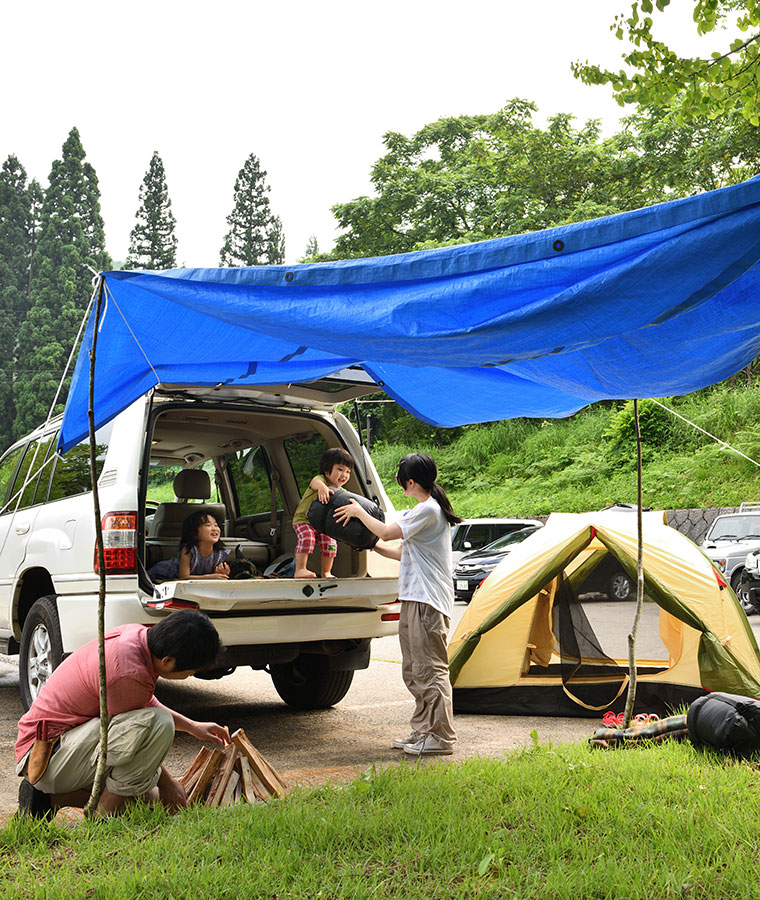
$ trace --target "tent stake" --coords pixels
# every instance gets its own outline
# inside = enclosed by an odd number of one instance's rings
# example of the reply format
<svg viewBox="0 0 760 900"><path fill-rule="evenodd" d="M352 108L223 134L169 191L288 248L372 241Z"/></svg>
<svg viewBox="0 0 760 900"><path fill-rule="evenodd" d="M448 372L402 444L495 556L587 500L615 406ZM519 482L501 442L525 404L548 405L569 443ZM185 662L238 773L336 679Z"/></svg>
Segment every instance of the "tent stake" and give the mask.
<svg viewBox="0 0 760 900"><path fill-rule="evenodd" d="M637 677L636 670L636 641L640 620L643 601L643 543L642 512L642 455L638 400L634 398L634 417L637 447L637 588L635 614L632 629L628 636L629 666L629 679L624 716L623 728L629 728L632 717L635 701Z"/></svg>
<svg viewBox="0 0 760 900"><path fill-rule="evenodd" d="M85 807L85 812L93 812L97 807L105 784L109 717L107 709L104 628L106 578L101 516L97 481L94 415L94 388L96 348L103 293L103 279L101 275L98 285L92 344L89 354L90 363L88 420L89 424L89 450L90 474L93 497L96 537L99 571L98 624L100 729L99 750L94 781L90 797Z"/></svg>

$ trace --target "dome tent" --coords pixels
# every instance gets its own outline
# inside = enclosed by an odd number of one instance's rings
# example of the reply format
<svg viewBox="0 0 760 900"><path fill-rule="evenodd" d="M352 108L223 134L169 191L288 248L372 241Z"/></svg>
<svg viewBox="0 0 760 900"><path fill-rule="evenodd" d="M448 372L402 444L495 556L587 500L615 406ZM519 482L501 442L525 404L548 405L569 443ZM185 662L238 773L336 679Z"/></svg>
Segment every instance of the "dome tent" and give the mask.
<svg viewBox="0 0 760 900"><path fill-rule="evenodd" d="M611 553L634 580L637 566L637 521L633 513L613 510L582 514L553 514L542 529L525 540L496 568L476 594L451 639L449 653L455 712L587 716L590 712L624 704L629 671L628 660L610 658L602 649L578 601L577 590L592 571ZM659 606L659 631L664 650L663 659L636 659L637 683L635 711L666 714L710 690L760 697L760 654L748 622L732 590L702 551L682 534L664 524L663 512L643 513L643 561L645 594ZM622 620L621 631L633 624Z"/></svg>

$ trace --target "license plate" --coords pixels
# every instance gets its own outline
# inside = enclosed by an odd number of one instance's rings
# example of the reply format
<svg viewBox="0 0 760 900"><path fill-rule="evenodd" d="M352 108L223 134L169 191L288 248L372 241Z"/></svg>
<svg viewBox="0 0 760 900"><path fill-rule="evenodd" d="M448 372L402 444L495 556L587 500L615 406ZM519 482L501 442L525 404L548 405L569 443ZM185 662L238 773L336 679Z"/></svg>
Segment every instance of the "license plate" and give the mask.
<svg viewBox="0 0 760 900"><path fill-rule="evenodd" d="M469 589L469 585L468 581L464 580L457 580L456 585L456 590L461 591L466 591Z"/></svg>

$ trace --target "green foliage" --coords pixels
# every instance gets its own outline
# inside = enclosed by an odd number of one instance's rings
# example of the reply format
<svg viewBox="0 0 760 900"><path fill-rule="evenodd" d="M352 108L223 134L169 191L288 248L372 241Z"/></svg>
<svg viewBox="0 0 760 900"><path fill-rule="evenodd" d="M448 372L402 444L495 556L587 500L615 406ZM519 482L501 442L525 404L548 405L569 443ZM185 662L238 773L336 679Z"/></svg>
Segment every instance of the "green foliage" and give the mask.
<svg viewBox="0 0 760 900"><path fill-rule="evenodd" d="M588 62L576 62L573 67L575 75L588 84L609 84L619 104L632 103L668 108L681 122L693 118L714 118L725 113L739 114L752 126L760 125L760 88L758 84L758 42L760 38L760 4L755 0L693 0L693 19L696 32L701 35L716 33L716 49L707 57L685 57L656 37L654 32L656 24L670 4L670 0L634 0L628 15L622 13L616 16L610 28L617 38L628 45L621 57L626 67L613 71ZM726 30L739 36L718 38Z"/></svg>
<svg viewBox="0 0 760 900"><path fill-rule="evenodd" d="M0 892L10 900L38 897L103 898L126 900L145 897L224 899L241 896L284 900L417 898L421 900L518 897L533 900L592 898L721 900L754 897L760 872L756 833L760 802L753 762L738 762L673 741L616 752L593 751L583 743L555 746L541 742L537 733L531 747L492 759L474 758L459 763L371 767L346 786L327 785L266 804L242 804L230 809L195 808L173 816L138 805L118 820L86 820L76 827L13 819L0 834L0 848L7 862L0 873Z"/></svg>
<svg viewBox="0 0 760 900"><path fill-rule="evenodd" d="M10 155L0 171L0 347L4 348L0 362L0 452L12 442L12 431L15 414L14 383L17 377L18 362L16 356L17 335L28 311L30 277L38 226L39 199L39 185L35 182L27 185L25 170L16 157Z"/></svg>
<svg viewBox="0 0 760 900"><path fill-rule="evenodd" d="M15 436L24 434L46 418L65 366L91 292L92 270L99 271L108 267L103 221L101 217L97 177L92 166L86 161L78 130L73 128L63 146L61 159L53 163L40 215L40 238L35 250L30 309L19 331L18 358L23 361L24 372L16 394ZM56 408L61 410L66 394L65 385Z"/></svg>
<svg viewBox="0 0 760 900"><path fill-rule="evenodd" d="M313 233L308 239L303 258L298 261L303 262L310 262L315 260L319 254L319 248L317 236Z"/></svg>
<svg viewBox="0 0 760 900"><path fill-rule="evenodd" d="M137 221L130 235L130 246L124 268L131 269L163 270L176 267L177 239L175 235L176 220L171 210L163 163L157 151L153 155L139 191L139 207L136 215Z"/></svg>
<svg viewBox="0 0 760 900"><path fill-rule="evenodd" d="M386 154L374 164L371 177L376 193L332 207L343 233L338 239L333 253L319 258L344 258L396 253L448 245L525 232L629 210L738 181L754 173L760 160L760 139L738 113L718 125L704 118L680 125L656 108L641 109L625 121L619 134L603 140L596 120L576 128L570 114L555 115L544 129L534 125L535 104L515 98L495 114L446 118L425 126L411 138L391 131L385 137Z"/></svg>
<svg viewBox="0 0 760 900"><path fill-rule="evenodd" d="M267 172L261 169L259 159L252 153L248 157L235 182L233 210L227 218L229 228L220 255L220 266L247 266L267 264L281 264L284 260L284 239L281 220L271 212L268 194L270 189L265 180Z"/></svg>
<svg viewBox="0 0 760 900"><path fill-rule="evenodd" d="M581 512L623 502L636 502L636 455L631 403L596 404L564 420L513 420L465 427L454 441L439 447L428 439L373 445L372 456L393 502L403 508L408 504L392 482L399 457L409 452L427 451L436 459L440 481L460 516L521 516L544 515L556 511ZM650 401L640 401L645 505L663 509L738 505L742 501L757 498L758 468ZM664 400L666 406L752 458L760 461L760 386L733 388L723 384L685 397Z"/></svg>

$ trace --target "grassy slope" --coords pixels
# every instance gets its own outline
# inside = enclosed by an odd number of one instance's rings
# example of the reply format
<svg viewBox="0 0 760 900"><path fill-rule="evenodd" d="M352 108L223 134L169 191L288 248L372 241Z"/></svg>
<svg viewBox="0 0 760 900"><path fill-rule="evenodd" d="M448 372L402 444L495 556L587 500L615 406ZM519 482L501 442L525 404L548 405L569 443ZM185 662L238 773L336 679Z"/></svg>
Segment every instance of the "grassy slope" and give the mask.
<svg viewBox="0 0 760 900"><path fill-rule="evenodd" d="M433 455L439 467L439 481L447 491L459 516L530 516L559 511L578 512L636 500L635 446L630 435L609 434L621 417L622 403L606 405L596 404L565 420L515 420L468 428L460 438L447 447L378 445L371 452L385 483L392 486L397 460L406 452L425 450ZM644 505L660 508L684 508L738 505L741 501L760 499L758 468L667 413L657 410L644 432ZM760 387L733 389L724 385L683 398L664 399L664 403L709 432L760 462ZM403 507L408 504L394 487L391 494L393 501Z"/></svg>
<svg viewBox="0 0 760 900"><path fill-rule="evenodd" d="M53 897L170 898L365 898L517 897L529 898L742 898L756 895L760 866L757 825L760 815L760 795L755 767L696 752L689 744L604 752L581 745L556 748L540 746L496 760L471 760L460 764L404 765L361 777L346 788L324 788L271 804L223 810L192 810L173 819L141 809L123 820L80 825L75 829L13 823L0 833L0 894L5 898Z"/></svg>

